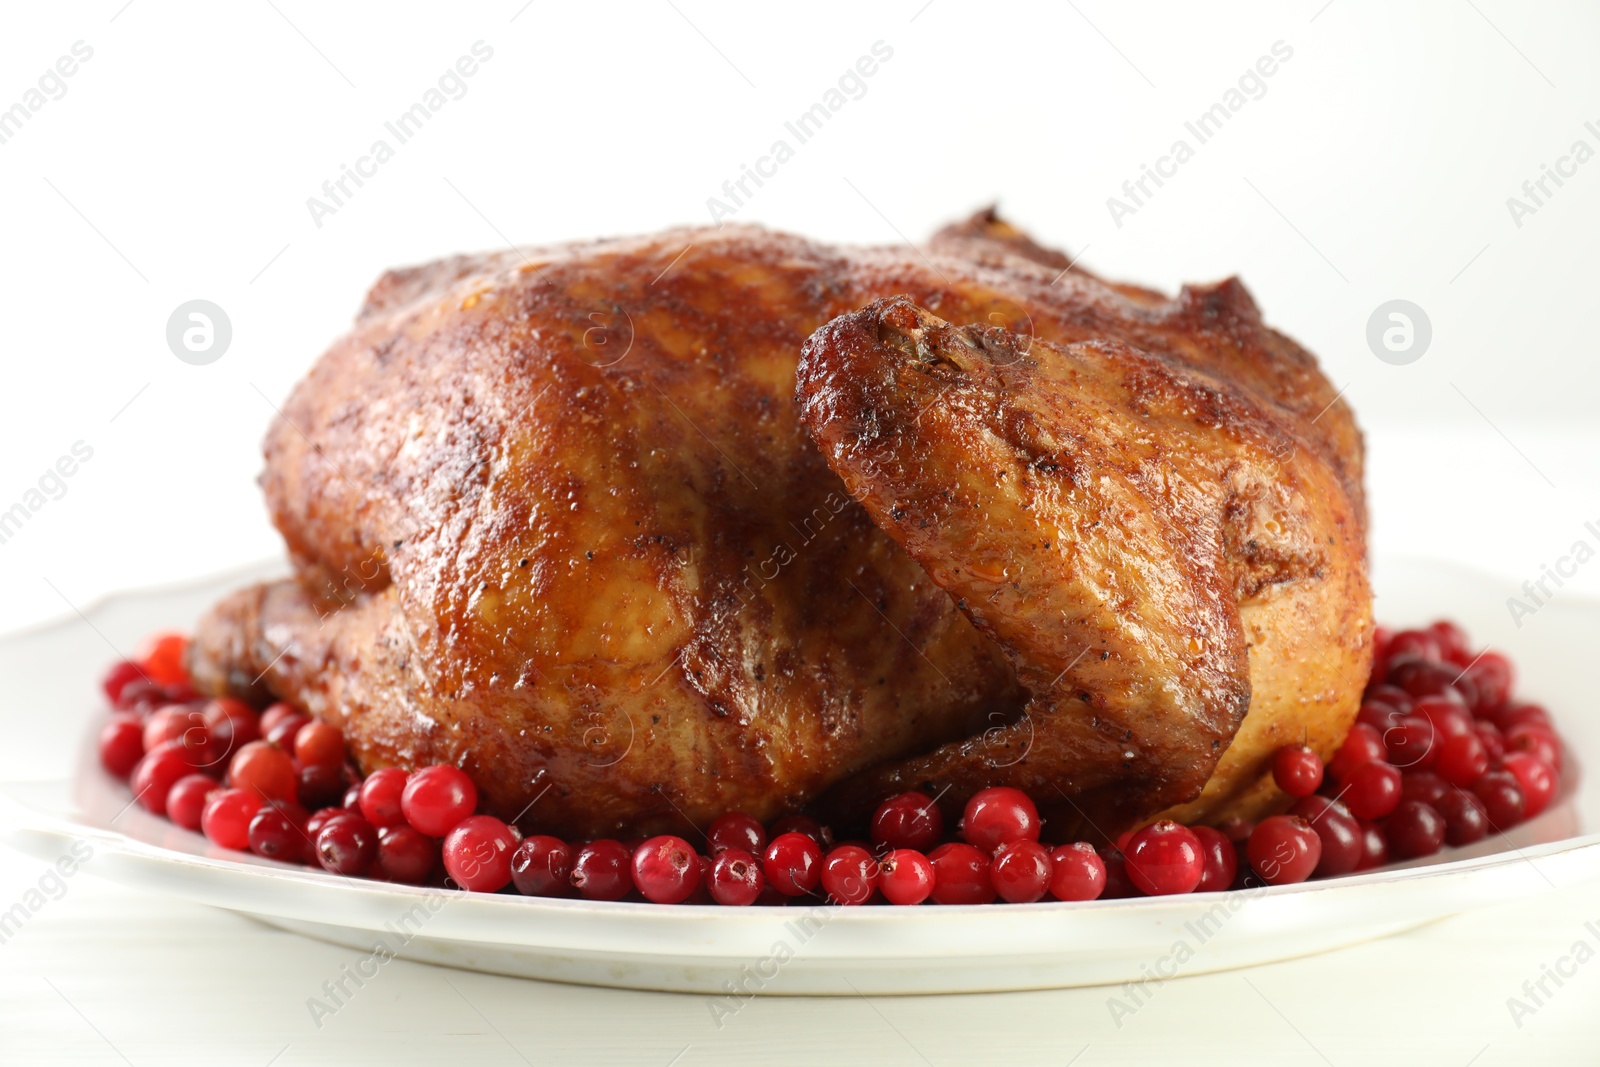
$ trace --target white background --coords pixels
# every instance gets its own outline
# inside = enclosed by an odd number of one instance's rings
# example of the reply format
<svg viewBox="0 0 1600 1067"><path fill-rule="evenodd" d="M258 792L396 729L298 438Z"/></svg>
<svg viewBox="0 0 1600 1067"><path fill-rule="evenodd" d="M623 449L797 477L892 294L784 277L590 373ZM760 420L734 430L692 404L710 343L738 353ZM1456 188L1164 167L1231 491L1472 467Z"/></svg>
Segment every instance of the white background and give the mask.
<svg viewBox="0 0 1600 1067"><path fill-rule="evenodd" d="M912 241L990 201L1044 242L1068 247L1095 271L1165 288L1241 274L1271 321L1317 353L1369 432L1375 543L1460 560L1522 581L1559 557L1600 513L1592 314L1600 281L1600 158L1587 163L1518 227L1506 202L1581 139L1600 151L1599 13L1596 5L1453 0L1403 5L1346 0L1237 4L811 3L791 9L682 0L613 5L533 3L334 5L282 0L219 4L110 1L13 7L0 38L0 109L15 103L78 40L94 54L0 151L0 282L7 329L0 400L0 511L17 502L77 440L95 454L0 552L0 629L60 616L110 590L214 571L279 550L253 481L272 408L348 321L382 268L454 252L709 222L707 203L880 40L894 57L736 216L842 242ZM480 39L494 51L455 99L320 228L305 206ZM1158 157L1279 40L1294 54L1146 205L1116 225L1105 202ZM182 364L165 345L169 313L195 297L219 303L233 322L232 347L209 367ZM1432 320L1432 347L1407 367L1380 362L1365 341L1369 315L1394 297L1417 302ZM200 947L173 967L222 967ZM1600 590L1599 565L1561 591Z"/></svg>

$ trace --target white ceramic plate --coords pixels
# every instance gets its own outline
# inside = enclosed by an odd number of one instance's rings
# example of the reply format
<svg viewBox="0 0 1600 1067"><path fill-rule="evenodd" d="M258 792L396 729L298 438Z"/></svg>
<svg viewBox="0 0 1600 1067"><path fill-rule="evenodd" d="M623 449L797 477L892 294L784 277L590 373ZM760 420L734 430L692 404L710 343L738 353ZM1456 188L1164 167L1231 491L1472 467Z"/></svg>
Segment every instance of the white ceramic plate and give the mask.
<svg viewBox="0 0 1600 1067"><path fill-rule="evenodd" d="M1477 638L1509 651L1523 672L1519 694L1548 703L1569 743L1570 769L1556 805L1511 834L1409 866L1305 885L1175 898L1001 906L838 909L673 907L439 892L339 877L223 851L130 803L128 789L98 769L91 738L105 711L95 682L108 660L157 628L186 628L222 592L278 569L262 566L177 590L119 595L67 623L0 641L4 737L10 739L0 759L0 838L34 855L53 860L78 840L94 850L84 869L129 885L239 912L374 955L369 970L387 954L468 969L588 984L716 994L898 994L996 991L1115 983L1240 967L1327 950L1397 932L1446 916L1600 877L1600 834L1600 798L1577 770L1590 754L1600 754L1600 725L1587 714L1593 679L1587 668L1600 641L1600 610L1594 602L1556 601L1516 630L1504 605L1512 589L1497 580L1422 559L1380 559L1376 572L1380 619L1404 625L1453 616Z"/></svg>

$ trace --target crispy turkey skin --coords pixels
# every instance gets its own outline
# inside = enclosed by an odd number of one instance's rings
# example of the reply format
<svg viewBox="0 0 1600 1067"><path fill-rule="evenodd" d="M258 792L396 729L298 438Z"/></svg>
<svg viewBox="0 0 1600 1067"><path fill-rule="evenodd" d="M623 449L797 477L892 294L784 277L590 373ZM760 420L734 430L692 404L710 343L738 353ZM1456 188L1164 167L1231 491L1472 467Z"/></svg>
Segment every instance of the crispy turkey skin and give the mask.
<svg viewBox="0 0 1600 1067"><path fill-rule="evenodd" d="M1255 448L1287 443L1301 451L1287 468L1330 487L1329 515L1301 513L1289 490L1263 484L1204 550L1153 534L1142 542L1167 554L1172 579L1140 603L1154 632L1178 633L1156 616L1236 612L1237 624L1209 628L1207 652L1120 647L1116 675L1074 666L1080 686L1134 682L1157 700L1145 708L1109 691L1098 696L1153 727L1148 755L1126 782L1080 763L1060 787L1118 823L1188 799L1197 817L1271 803L1260 746L1306 733L1327 754L1353 716L1365 676L1371 613L1364 572L1360 436L1347 409L1304 351L1265 327L1239 282L1187 289L1177 298L1096 279L987 212L938 234L926 249L833 247L751 227L700 229L444 260L382 277L355 323L298 385L268 432L263 489L296 574L228 597L199 626L190 656L204 690L286 699L343 728L361 770L455 762L474 777L490 813L576 839L687 830L733 808L765 818L847 796L865 803L909 780L932 782L950 812L992 776L982 762L1005 731L1073 720L1041 679L1060 655L1036 606L1013 597L1010 623L997 606L979 612L952 573L969 545L914 542L882 508L884 488L807 412L824 448L802 422L795 371L806 340L830 321L899 294L946 323L1003 325L1024 346L1102 344L1206 381L1224 405L1257 411L1262 446L1194 431L1185 475L1202 481L1232 448L1258 477ZM1283 563L1274 523L1319 521L1321 570ZM1172 523L1144 487L1099 516L1104 537L1127 540L1116 521ZM1211 783L1193 767L1155 772L1157 752L1189 752L1198 725L1223 759ZM952 455L961 427L942 422L923 473L971 478ZM1107 457L1115 434L1144 432L1112 399L1102 398ZM1003 377L991 398L1013 410L1029 390ZM883 393L881 417L901 419L911 394ZM1045 592L1065 610L1088 585ZM1142 476L1190 493L1156 462ZM907 483L907 493L932 501L942 487ZM1038 521L1014 500L1004 522ZM1028 546L1020 526L995 551ZM951 758L977 737L985 751ZM1000 451L973 454L999 470ZM1141 567L1127 552L1107 565ZM857 372L831 371L841 389Z"/></svg>

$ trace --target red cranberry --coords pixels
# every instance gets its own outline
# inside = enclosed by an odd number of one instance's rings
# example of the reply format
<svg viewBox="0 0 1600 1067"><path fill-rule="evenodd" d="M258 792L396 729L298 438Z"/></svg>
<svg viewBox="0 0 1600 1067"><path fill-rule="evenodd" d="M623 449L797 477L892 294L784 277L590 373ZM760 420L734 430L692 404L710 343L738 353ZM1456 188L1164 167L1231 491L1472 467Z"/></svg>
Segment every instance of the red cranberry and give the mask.
<svg viewBox="0 0 1600 1067"><path fill-rule="evenodd" d="M611 839L599 839L579 846L573 858L570 882L584 899L619 901L633 888L631 876L631 852L621 843Z"/></svg>
<svg viewBox="0 0 1600 1067"><path fill-rule="evenodd" d="M232 758L229 764L228 776L230 784L235 787L252 789L265 800L290 800L296 795L298 780L292 761L286 753L267 741L254 741L242 747Z"/></svg>
<svg viewBox="0 0 1600 1067"><path fill-rule="evenodd" d="M519 842L518 834L503 821L490 815L473 815L456 824L442 842L441 855L446 872L458 884L469 891L491 893L499 891L512 881L512 855Z"/></svg>
<svg viewBox="0 0 1600 1067"><path fill-rule="evenodd" d="M700 874L698 855L691 844L682 838L671 835L661 835L646 840L632 853L631 866L634 885L646 899L659 904L676 904L684 902L698 885Z"/></svg>
<svg viewBox="0 0 1600 1067"><path fill-rule="evenodd" d="M522 840L513 853L511 867L513 881L519 893L528 896L560 897L570 895L573 855L571 847L561 839L546 835L530 835Z"/></svg>
<svg viewBox="0 0 1600 1067"><path fill-rule="evenodd" d="M143 807L157 815L165 815L168 793L177 781L191 773L193 768L184 749L179 743L167 741L147 752L134 768L130 784L136 798Z"/></svg>
<svg viewBox="0 0 1600 1067"><path fill-rule="evenodd" d="M1416 714L1403 717L1383 736L1388 762L1394 766L1405 769L1429 769L1437 755L1435 729L1428 719Z"/></svg>
<svg viewBox="0 0 1600 1067"><path fill-rule="evenodd" d="M1398 806L1385 824L1385 835L1391 853L1395 858L1403 860L1431 855L1439 851L1444 842L1446 826L1444 818L1432 806L1416 801L1405 801Z"/></svg>
<svg viewBox="0 0 1600 1067"><path fill-rule="evenodd" d="M906 792L885 800L876 810L871 823L871 839L879 848L916 850L925 853L940 842L944 829L943 815L932 799L919 792Z"/></svg>
<svg viewBox="0 0 1600 1067"><path fill-rule="evenodd" d="M1387 650L1388 658L1392 661L1402 656L1415 656L1425 661L1436 663L1442 660L1443 656L1437 637L1428 630L1409 629L1397 632L1389 642Z"/></svg>
<svg viewBox="0 0 1600 1067"><path fill-rule="evenodd" d="M296 795L300 803L310 809L319 809L339 803L345 791L345 783L342 768L324 765L308 765L298 768Z"/></svg>
<svg viewBox="0 0 1600 1067"><path fill-rule="evenodd" d="M98 742L100 760L107 771L119 779L125 779L130 775L144 753L142 724L137 716L130 713L119 713L112 716L101 729Z"/></svg>
<svg viewBox="0 0 1600 1067"><path fill-rule="evenodd" d="M920 904L931 895L935 882L934 868L926 855L916 850L899 849L891 851L880 861L879 888L886 900L893 905L912 906Z"/></svg>
<svg viewBox="0 0 1600 1067"><path fill-rule="evenodd" d="M1477 720L1475 727L1475 732L1488 755L1492 765L1502 758L1507 749L1504 737L1496 726L1487 720Z"/></svg>
<svg viewBox="0 0 1600 1067"><path fill-rule="evenodd" d="M1489 759L1487 751L1475 732L1449 738L1440 746L1435 768L1439 776L1454 786L1461 787L1469 786L1488 769Z"/></svg>
<svg viewBox="0 0 1600 1067"><path fill-rule="evenodd" d="M1373 659L1375 664L1380 663L1386 658L1388 649L1393 639L1394 631L1390 628L1380 624L1375 626L1372 639L1373 649Z"/></svg>
<svg viewBox="0 0 1600 1067"><path fill-rule="evenodd" d="M478 798L477 789L465 772L453 765L434 765L410 774L402 793L402 812L407 822L420 832L432 837L442 837L474 812Z"/></svg>
<svg viewBox="0 0 1600 1067"><path fill-rule="evenodd" d="M137 680L146 680L143 671L138 664L126 659L112 664L102 676L101 687L111 705L120 706L123 690L131 683Z"/></svg>
<svg viewBox="0 0 1600 1067"><path fill-rule="evenodd" d="M1557 784L1556 774L1547 763L1526 752L1510 752L1502 760L1503 768L1515 776L1524 796L1524 818L1533 818L1545 810L1555 795Z"/></svg>
<svg viewBox="0 0 1600 1067"><path fill-rule="evenodd" d="M1295 816L1279 815L1262 820L1252 835L1247 848L1247 855L1252 869L1271 886L1303 882L1313 873L1321 858L1321 838L1304 819Z"/></svg>
<svg viewBox="0 0 1600 1067"><path fill-rule="evenodd" d="M989 856L972 844L951 842L939 846L928 857L934 871L934 886L930 898L937 904L985 904L993 902L996 896L990 871L991 863ZM986 820L979 823L987 830L992 829L992 823Z"/></svg>
<svg viewBox="0 0 1600 1067"><path fill-rule="evenodd" d="M1436 806L1439 800L1449 793L1452 786L1437 774L1431 771L1412 771L1402 774L1401 800L1416 800Z"/></svg>
<svg viewBox="0 0 1600 1067"><path fill-rule="evenodd" d="M1457 682L1466 682L1457 668L1436 663L1419 661L1414 658L1394 662L1389 675L1390 680L1415 698L1434 696L1449 693Z"/></svg>
<svg viewBox="0 0 1600 1067"><path fill-rule="evenodd" d="M361 803L360 799L362 784L361 780L355 780L346 790L341 801L341 806L355 813L361 814Z"/></svg>
<svg viewBox="0 0 1600 1067"><path fill-rule="evenodd" d="M254 710L241 701L231 698L218 698L207 703L202 712L203 722L218 758L226 759L249 742L260 739L259 719Z"/></svg>
<svg viewBox="0 0 1600 1067"><path fill-rule="evenodd" d="M373 772L359 786L358 803L361 814L376 827L383 828L400 825L406 821L402 806L402 798L408 778L407 771L397 767L386 767Z"/></svg>
<svg viewBox="0 0 1600 1067"><path fill-rule="evenodd" d="M1519 703L1506 706L1494 712L1488 719L1503 733L1508 734L1518 726L1529 724L1541 726L1547 729L1553 729L1553 725L1548 713L1540 704Z"/></svg>
<svg viewBox="0 0 1600 1067"><path fill-rule="evenodd" d="M990 868L990 874L993 886L1000 899L1013 904L1031 903L1042 899L1049 889L1053 875L1053 863L1051 853L1038 842L1024 839L1011 842L998 850Z"/></svg>
<svg viewBox="0 0 1600 1067"><path fill-rule="evenodd" d="M1433 635L1444 659L1459 666L1463 666L1471 660L1470 639L1464 630L1453 622L1446 620L1435 621L1427 629Z"/></svg>
<svg viewBox="0 0 1600 1067"><path fill-rule="evenodd" d="M332 818L324 823L314 839L316 860L324 869L333 873L358 877L368 871L377 855L378 840L376 828L360 815L344 814Z"/></svg>
<svg viewBox="0 0 1600 1067"><path fill-rule="evenodd" d="M1490 770L1472 784L1471 790L1483 803L1491 828L1504 831L1524 820L1526 809L1526 799L1519 781L1512 772L1505 770Z"/></svg>
<svg viewBox="0 0 1600 1067"><path fill-rule="evenodd" d="M1388 845L1381 827L1377 823L1360 822L1361 858L1355 871L1364 871L1383 866L1389 862Z"/></svg>
<svg viewBox="0 0 1600 1067"><path fill-rule="evenodd" d="M778 819L772 825L769 840L773 840L787 833L800 833L809 837L823 850L829 849L833 843L832 831L812 818L800 815L789 815Z"/></svg>
<svg viewBox="0 0 1600 1067"><path fill-rule="evenodd" d="M182 633L168 632L153 635L142 645L137 657L146 677L162 686L174 686L188 683L189 679L186 664L189 639Z"/></svg>
<svg viewBox="0 0 1600 1067"><path fill-rule="evenodd" d="M1032 800L1020 790L1009 787L992 787L976 793L966 804L959 831L965 841L989 856L1001 846L1016 840L1038 840L1042 826L1037 809ZM936 900L939 894L937 888L934 895Z"/></svg>
<svg viewBox="0 0 1600 1067"><path fill-rule="evenodd" d="M1342 783L1346 781L1356 768L1365 764L1386 759L1387 752L1381 736L1375 729L1363 723L1356 723L1351 728L1345 740L1329 765L1329 769L1336 780Z"/></svg>
<svg viewBox="0 0 1600 1067"><path fill-rule="evenodd" d="M1256 825L1253 821L1239 817L1231 817L1216 828L1233 843L1242 843L1247 842Z"/></svg>
<svg viewBox="0 0 1600 1067"><path fill-rule="evenodd" d="M1275 782L1284 793L1297 798L1309 796L1317 791L1322 782L1324 774L1323 762L1314 751L1303 745L1279 747L1273 758L1272 771Z"/></svg>
<svg viewBox="0 0 1600 1067"><path fill-rule="evenodd" d="M751 852L739 847L728 845L719 849L711 863L709 875L707 880L711 898L719 905L742 907L756 903L766 888L762 865Z"/></svg>
<svg viewBox="0 0 1600 1067"><path fill-rule="evenodd" d="M1514 670L1509 659L1497 652L1489 651L1484 653L1464 669L1464 681L1470 681L1476 687L1477 699L1472 704L1472 710L1477 714L1484 715L1491 714L1505 705L1510 696L1514 683Z"/></svg>
<svg viewBox="0 0 1600 1067"><path fill-rule="evenodd" d="M293 745L294 758L303 766L327 766L337 770L342 768L346 757L343 732L331 724L319 721L309 721L294 734Z"/></svg>
<svg viewBox="0 0 1600 1067"><path fill-rule="evenodd" d="M166 690L155 683L145 679L138 679L124 686L115 710L134 713L143 718L169 703L170 699Z"/></svg>
<svg viewBox="0 0 1600 1067"><path fill-rule="evenodd" d="M1489 823L1485 806L1476 796L1462 789L1452 789L1433 806L1445 820L1445 841L1452 846L1467 845L1483 839L1488 833Z"/></svg>
<svg viewBox="0 0 1600 1067"><path fill-rule="evenodd" d="M280 701L272 704L263 711L259 718L258 728L263 737L270 732L278 728L280 723L291 716L300 716L304 714L292 705L285 702Z"/></svg>
<svg viewBox="0 0 1600 1067"><path fill-rule="evenodd" d="M287 812L271 804L264 804L250 820L247 830L249 849L256 855L289 863L298 863L304 854L306 841L302 838L300 828Z"/></svg>
<svg viewBox="0 0 1600 1067"><path fill-rule="evenodd" d="M1237 875L1237 852L1231 839L1220 830L1207 826L1196 826L1191 829L1200 843L1203 860L1203 871L1195 892L1223 891L1231 887Z"/></svg>
<svg viewBox="0 0 1600 1067"><path fill-rule="evenodd" d="M1049 891L1056 899L1066 901L1087 901L1099 898L1106 888L1107 872L1105 863L1091 845L1085 842L1078 842L1058 847L1051 852L1052 867Z"/></svg>
<svg viewBox="0 0 1600 1067"><path fill-rule="evenodd" d="M1290 814L1305 819L1319 838L1321 845L1321 855L1313 874L1318 877L1332 877L1348 873L1357 869L1362 857L1361 831L1359 822L1338 802L1324 797L1314 796L1298 801L1290 810Z"/></svg>
<svg viewBox="0 0 1600 1067"><path fill-rule="evenodd" d="M763 871L767 884L788 896L802 896L813 892L820 886L822 855L821 848L816 840L805 833L790 831L774 837L767 847L764 857Z"/></svg>
<svg viewBox="0 0 1600 1067"><path fill-rule="evenodd" d="M1134 885L1143 893L1150 896L1184 894L1194 891L1204 872L1204 856L1199 839L1189 828L1171 820L1163 820L1136 831L1124 852L1128 874Z"/></svg>
<svg viewBox="0 0 1600 1067"><path fill-rule="evenodd" d="M1120 850L1113 848L1105 848L1098 851L1105 870L1105 885L1102 892L1102 899L1119 899L1137 896L1139 892L1128 876L1125 856Z"/></svg>
<svg viewBox="0 0 1600 1067"><path fill-rule="evenodd" d="M1417 700L1413 714L1426 718L1433 727L1436 739L1440 742L1471 733L1474 723L1473 717L1464 705L1454 699L1438 696L1431 696Z"/></svg>
<svg viewBox="0 0 1600 1067"><path fill-rule="evenodd" d="M1386 684L1380 684L1369 689L1363 700L1381 703L1391 708L1398 714L1410 714L1414 707L1414 701L1411 695L1399 687Z"/></svg>
<svg viewBox="0 0 1600 1067"><path fill-rule="evenodd" d="M378 852L372 873L375 877L395 883L418 885L423 884L435 870L440 858L440 849L437 842L406 825L378 829Z"/></svg>
<svg viewBox="0 0 1600 1067"><path fill-rule="evenodd" d="M1560 741L1552 729L1532 723L1525 723L1514 726L1506 735L1500 756L1513 752L1525 753L1538 759L1547 765L1559 775L1562 763Z"/></svg>
<svg viewBox="0 0 1600 1067"><path fill-rule="evenodd" d="M194 773L178 779L167 793L166 814L171 821L187 830L196 831L201 829L203 813L208 797L220 787L215 780L204 774Z"/></svg>
<svg viewBox="0 0 1600 1067"><path fill-rule="evenodd" d="M743 812L730 812L719 816L712 822L707 832L708 847L713 857L726 848L735 848L752 855L761 854L767 842L767 834L760 821Z"/></svg>
<svg viewBox="0 0 1600 1067"><path fill-rule="evenodd" d="M261 796L250 790L231 788L216 791L207 800L202 813L202 829L208 840L220 847L237 851L246 851L249 847L249 823L262 805Z"/></svg>
<svg viewBox="0 0 1600 1067"><path fill-rule="evenodd" d="M1382 763L1369 763L1355 770L1346 782L1341 798L1351 813L1360 818L1371 820L1382 818L1392 812L1401 801L1402 777L1398 768Z"/></svg>
<svg viewBox="0 0 1600 1067"><path fill-rule="evenodd" d="M312 721L309 716L299 712L295 712L280 719L270 729L262 728L262 738L289 753L293 752L295 740L300 730Z"/></svg>
<svg viewBox="0 0 1600 1067"><path fill-rule="evenodd" d="M1405 713L1396 707L1386 702L1374 699L1369 697L1363 701L1357 716L1357 722L1371 727L1381 734L1387 731Z"/></svg>
<svg viewBox="0 0 1600 1067"><path fill-rule="evenodd" d="M846 845L833 849L823 860L820 879L821 888L834 903L842 905L863 905L872 898L878 883L878 862L869 851L858 846Z"/></svg>
<svg viewBox="0 0 1600 1067"><path fill-rule="evenodd" d="M313 843L317 833L328 820L338 815L349 814L360 814L359 810L354 810L336 806L330 806L319 809L308 817L305 827L306 835Z"/></svg>

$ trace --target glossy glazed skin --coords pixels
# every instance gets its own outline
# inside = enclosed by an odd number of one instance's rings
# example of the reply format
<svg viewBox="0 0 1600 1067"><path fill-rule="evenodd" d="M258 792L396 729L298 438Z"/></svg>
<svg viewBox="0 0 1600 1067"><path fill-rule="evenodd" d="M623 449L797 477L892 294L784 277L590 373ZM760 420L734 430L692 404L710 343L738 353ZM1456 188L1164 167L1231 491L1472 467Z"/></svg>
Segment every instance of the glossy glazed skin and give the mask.
<svg viewBox="0 0 1600 1067"><path fill-rule="evenodd" d="M218 605L197 631L192 664L204 689L285 698L342 727L362 769L456 762L480 784L486 811L574 839L685 830L735 808L765 819L814 804L831 786L870 794L924 754L1019 719L1030 678L903 549L852 496L800 420L794 371L805 340L827 321L898 293L954 323L986 322L1061 344L1109 337L1213 372L1225 392L1247 393L1332 473L1360 546L1360 439L1348 412L1303 350L1265 328L1238 282L1187 290L1177 299L1093 279L987 212L939 234L926 250L838 248L742 226L451 259L386 275L371 291L354 330L328 351L294 392L268 434L263 489L296 568L296 579L241 591ZM1334 583L1286 573L1274 587L1303 608L1291 635L1347 668L1344 684L1278 696L1291 717L1350 721L1365 673L1369 623L1364 574L1345 611L1305 591ZM1259 794L1260 758L1242 756L1238 782L1205 809L1210 816ZM984 775L970 769L950 777L951 812ZM1212 672L1237 690L1238 646ZM1304 680L1297 663L1254 696ZM1291 638L1277 625L1263 639L1275 649ZM1338 573L1363 568L1358 548Z"/></svg>

